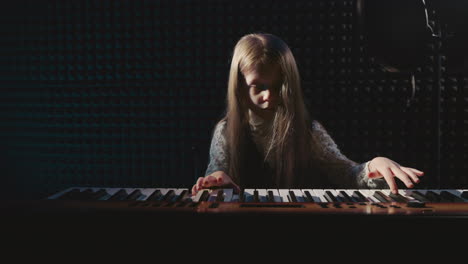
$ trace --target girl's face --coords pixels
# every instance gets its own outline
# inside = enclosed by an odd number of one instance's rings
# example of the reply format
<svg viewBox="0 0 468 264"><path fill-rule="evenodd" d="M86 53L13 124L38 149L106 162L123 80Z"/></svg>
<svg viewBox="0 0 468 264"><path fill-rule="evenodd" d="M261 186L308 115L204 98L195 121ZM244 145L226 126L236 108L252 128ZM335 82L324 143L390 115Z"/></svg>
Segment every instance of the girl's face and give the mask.
<svg viewBox="0 0 468 264"><path fill-rule="evenodd" d="M271 118L273 117L280 100L280 92L283 81L279 65L263 65L252 70L244 74L245 84L248 91L248 105L249 109L262 118Z"/></svg>

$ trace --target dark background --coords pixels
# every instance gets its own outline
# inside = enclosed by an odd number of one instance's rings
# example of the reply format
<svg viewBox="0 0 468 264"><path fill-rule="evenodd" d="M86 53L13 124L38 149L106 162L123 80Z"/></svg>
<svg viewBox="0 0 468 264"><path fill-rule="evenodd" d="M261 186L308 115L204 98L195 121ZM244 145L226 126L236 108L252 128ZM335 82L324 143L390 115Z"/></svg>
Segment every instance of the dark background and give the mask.
<svg viewBox="0 0 468 264"><path fill-rule="evenodd" d="M160 1L74 1L70 0L48 1L18 0L2 5L0 17L0 155L2 198L42 198L51 193L73 186L140 187L190 187L206 169L212 129L224 113L228 74L233 47L238 39L247 33L265 32L277 35L289 45L297 60L308 105L316 118L324 124L343 152L352 160L363 162L377 156L386 156L404 165L420 169L426 173L420 187L441 188L468 188L467 163L468 77L458 24L446 21L437 5L442 1L427 1L430 24L438 37L431 36L423 20L424 10L420 1L392 1L394 6L372 6L372 1L351 0L267 1L196 1L182 0ZM382 16L386 14L398 14L397 19ZM415 81L415 90L411 84L412 75Z"/></svg>

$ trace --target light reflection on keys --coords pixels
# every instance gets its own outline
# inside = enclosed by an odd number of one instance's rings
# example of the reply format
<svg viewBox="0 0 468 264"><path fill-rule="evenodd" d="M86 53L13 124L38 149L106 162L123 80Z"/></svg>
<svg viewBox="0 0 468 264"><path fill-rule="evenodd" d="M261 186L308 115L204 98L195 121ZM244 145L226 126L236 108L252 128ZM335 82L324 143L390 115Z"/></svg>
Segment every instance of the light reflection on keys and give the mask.
<svg viewBox="0 0 468 264"><path fill-rule="evenodd" d="M233 189L227 189L200 190L195 196L191 196L189 189L183 188L114 188L92 187L72 187L54 194L46 199L92 200L93 199L105 201L115 196L115 200L156 201L171 203L190 200L194 202L206 201L213 202L242 202L250 203L254 202L265 203L269 202L280 203L296 202L300 203L307 202L323 203L336 202L341 203L362 202L362 197L355 195L358 193L362 194L364 202L376 203L380 203L387 200L390 202L407 202L411 201L430 202L468 202L468 189L399 189L399 195L396 196L391 193L389 189L244 189L242 197L234 193ZM120 197L115 195L120 192Z"/></svg>

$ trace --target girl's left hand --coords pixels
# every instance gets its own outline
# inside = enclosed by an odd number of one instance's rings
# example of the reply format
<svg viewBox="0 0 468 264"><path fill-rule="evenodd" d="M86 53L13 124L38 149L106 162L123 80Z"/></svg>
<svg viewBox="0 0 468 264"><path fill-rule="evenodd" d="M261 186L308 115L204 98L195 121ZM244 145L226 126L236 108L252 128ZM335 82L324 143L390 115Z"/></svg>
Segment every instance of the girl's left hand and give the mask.
<svg viewBox="0 0 468 264"><path fill-rule="evenodd" d="M384 177L392 192L397 195L398 191L397 185L394 178L398 178L409 188L413 188L415 183L420 183L419 177L423 176L424 172L418 170L413 168L405 167L401 166L396 162L384 157L376 157L370 161L369 166L369 170L368 177L372 179Z"/></svg>

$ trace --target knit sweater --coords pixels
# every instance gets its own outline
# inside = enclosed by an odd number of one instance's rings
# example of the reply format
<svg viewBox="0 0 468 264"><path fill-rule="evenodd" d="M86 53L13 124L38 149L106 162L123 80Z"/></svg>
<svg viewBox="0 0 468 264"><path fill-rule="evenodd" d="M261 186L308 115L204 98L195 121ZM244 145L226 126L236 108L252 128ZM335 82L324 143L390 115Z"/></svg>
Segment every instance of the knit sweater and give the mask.
<svg viewBox="0 0 468 264"><path fill-rule="evenodd" d="M357 163L347 158L339 149L334 141L324 128L317 120L312 121L312 135L320 144L317 149L310 151L315 151L321 157L311 162L315 167L310 173L311 177L316 177L312 184L324 182L330 185L318 184L321 186L302 186L302 188L315 188L326 187L345 188L360 189L364 188L381 189L386 189L388 186L383 178L377 179L371 179L368 177L367 162L361 163ZM226 126L226 121L221 121L216 126L214 130L210 146L209 161L205 174L207 176L216 171L223 171L228 174L229 170L229 151L227 148L227 142L225 134ZM260 122L257 120L250 120L250 140L255 143L256 148L265 165L270 168L270 171L274 171L274 164L271 159L265 157L268 151L269 133L265 130L265 126L269 126L269 123ZM284 186L274 186L268 182L264 182L263 186L243 186L248 187L284 188ZM263 179L263 181L269 181L268 177ZM270 157L275 155L269 155Z"/></svg>

